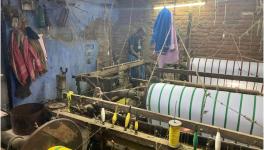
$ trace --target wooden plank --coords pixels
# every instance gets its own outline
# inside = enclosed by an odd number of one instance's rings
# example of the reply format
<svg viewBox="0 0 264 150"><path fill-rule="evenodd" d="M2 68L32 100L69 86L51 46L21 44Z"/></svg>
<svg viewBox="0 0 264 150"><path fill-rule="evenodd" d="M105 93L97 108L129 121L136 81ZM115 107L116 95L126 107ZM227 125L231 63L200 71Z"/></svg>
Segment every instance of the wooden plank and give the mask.
<svg viewBox="0 0 264 150"><path fill-rule="evenodd" d="M247 81L254 82L263 83L263 78L255 77L244 76L230 75L220 74L212 73L198 72L199 75L205 77L217 78L224 79L236 80L243 81ZM179 73L187 75L192 75L196 76L196 72L195 71L187 70L177 69L161 68L157 68L156 71L158 73Z"/></svg>
<svg viewBox="0 0 264 150"><path fill-rule="evenodd" d="M159 82L169 83L178 85L182 85L187 86L201 88L209 89L213 90L226 91L238 93L248 94L255 95L261 95L261 96L264 94L258 91L238 88L227 87L215 85L206 85L198 84L190 82L185 81L175 80L160 79ZM149 81L141 79L131 78L132 81L137 81L146 83Z"/></svg>
<svg viewBox="0 0 264 150"><path fill-rule="evenodd" d="M176 119L182 122L182 126L186 128L188 128L194 130L197 128L202 132L210 134L215 135L218 130L218 128L220 132L222 137L225 138L253 146L262 147L263 145L263 137L260 137L252 135L223 128L221 128L214 126L202 123L181 118L175 116L175 120ZM90 104L94 103L104 107L104 108L109 109L113 111L115 110L116 106L118 106L118 110L121 111L127 112L129 110L129 106L120 104L113 102L108 101L97 98L91 97L86 97L81 95L77 95L75 94L72 96L73 100L81 100L86 102ZM143 109L135 107L131 107L131 113L134 114L140 114L148 118L157 120L165 122L168 122L174 118L173 116L165 115L153 112ZM66 97L66 93L64 93L65 98Z"/></svg>
<svg viewBox="0 0 264 150"><path fill-rule="evenodd" d="M86 76L96 76L96 77L98 76L103 77L115 74L121 71L124 71L134 67L139 66L145 64L144 60L136 60L138 61L134 61L121 64L112 66L106 67L94 72L79 74L74 77L78 79L81 78L82 78Z"/></svg>
<svg viewBox="0 0 264 150"><path fill-rule="evenodd" d="M144 132L138 132L137 134L129 129L126 131L124 131L124 128L120 126L115 125L115 126L113 129L111 123L106 122L103 124L98 120L97 119L84 117L79 115L61 111L53 111L53 113L57 115L59 117L65 117L74 120L78 121L99 127L99 128L103 128L101 129L108 134L122 138L139 144L148 147L155 148L156 146L160 148L162 150L166 150L170 149L168 145L168 140L151 135L143 133ZM191 148L189 146L185 146L183 147L187 147Z"/></svg>

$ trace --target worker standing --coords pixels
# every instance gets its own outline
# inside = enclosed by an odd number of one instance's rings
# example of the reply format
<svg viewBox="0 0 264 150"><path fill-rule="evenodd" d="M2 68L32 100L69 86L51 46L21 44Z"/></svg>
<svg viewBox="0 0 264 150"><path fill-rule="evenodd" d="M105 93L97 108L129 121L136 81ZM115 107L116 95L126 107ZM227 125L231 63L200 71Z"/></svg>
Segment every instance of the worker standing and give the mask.
<svg viewBox="0 0 264 150"><path fill-rule="evenodd" d="M136 32L131 35L128 40L128 48L127 46L128 52L128 61L135 61L141 59L142 59L143 53L143 42L144 38L146 35L145 29L143 28L139 28ZM131 68L129 73L130 77L135 78L140 78L144 79L145 77L145 70L144 66L139 66L141 67Z"/></svg>

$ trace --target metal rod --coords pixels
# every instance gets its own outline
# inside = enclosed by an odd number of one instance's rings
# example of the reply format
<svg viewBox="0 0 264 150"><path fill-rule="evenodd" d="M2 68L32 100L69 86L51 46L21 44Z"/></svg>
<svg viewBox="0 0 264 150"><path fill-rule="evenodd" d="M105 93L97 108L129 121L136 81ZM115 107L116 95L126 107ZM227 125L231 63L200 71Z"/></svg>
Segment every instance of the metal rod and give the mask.
<svg viewBox="0 0 264 150"><path fill-rule="evenodd" d="M209 89L223 91L227 91L231 92L247 94L256 95L261 95L261 96L264 94L258 91L252 90L251 90L236 88L228 87L213 85L205 85L193 83L185 81L175 80L166 80L168 79L162 80L162 79L158 81L168 83L179 85L181 85L193 87ZM133 78L130 80L135 81L142 82L146 83L148 81L146 80Z"/></svg>
<svg viewBox="0 0 264 150"><path fill-rule="evenodd" d="M201 76L215 78L228 79L232 80L247 81L254 82L263 83L263 78L256 77L244 76L228 75L223 74L207 73L203 72L199 72L197 73ZM195 71L188 70L176 69L162 68L158 68L155 70L159 73L181 73L187 75L196 75Z"/></svg>
<svg viewBox="0 0 264 150"><path fill-rule="evenodd" d="M86 73L76 75L75 78L79 78L82 79L83 77L90 76L96 76L96 77L100 76L102 77L112 75L121 71L124 71L134 67L139 66L145 64L144 60L136 60L138 61L134 61L121 64L108 67L106 67L94 72Z"/></svg>
<svg viewBox="0 0 264 150"><path fill-rule="evenodd" d="M104 126L100 121L99 121L95 119L91 118L84 117L79 115L66 112L56 111L54 111L52 112L59 116L68 118L76 121L83 122L87 124L99 127L105 132L104 134L110 137L117 137L131 141L144 146L153 148L156 144L159 146L161 146L161 150L169 150L168 143L168 141L167 140L162 138L156 137L152 135L141 132L138 132L138 134L135 134L134 131L129 131L131 130L124 131L123 127L116 125L113 129L111 123L105 122Z"/></svg>
<svg viewBox="0 0 264 150"><path fill-rule="evenodd" d="M202 132L215 135L218 130L221 134L223 138L225 138L239 142L250 145L261 147L263 146L263 137L260 137L239 132L231 130L210 125L198 122L176 117L176 119L182 122L182 126L186 128L188 128L194 130L197 128ZM119 111L123 111L126 112L129 110L129 106L120 104L113 102L108 101L97 98L92 97L88 97L80 95L73 94L72 98L74 100L73 101L81 99L89 104L96 103L99 105L104 106L104 108L114 111L117 106L118 106ZM140 114L148 118L166 122L175 118L173 116L165 115L153 112L143 109L135 107L131 107L131 113L134 114ZM64 97L66 97L66 93L64 93Z"/></svg>

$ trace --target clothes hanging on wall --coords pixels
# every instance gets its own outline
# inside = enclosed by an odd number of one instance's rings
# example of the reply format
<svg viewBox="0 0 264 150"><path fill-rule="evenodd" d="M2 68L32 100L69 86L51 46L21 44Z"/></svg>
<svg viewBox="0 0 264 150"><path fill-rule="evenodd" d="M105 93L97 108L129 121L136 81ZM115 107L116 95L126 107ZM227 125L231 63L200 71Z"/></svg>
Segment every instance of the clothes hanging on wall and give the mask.
<svg viewBox="0 0 264 150"><path fill-rule="evenodd" d="M28 39L33 48L35 49L40 59L45 71L47 67L46 68L47 64L46 66L47 60L47 56L45 47L43 39L42 34L38 35L38 33L37 33L30 27L26 27L25 30L25 32L28 37Z"/></svg>
<svg viewBox="0 0 264 150"><path fill-rule="evenodd" d="M170 64L177 64L179 61L179 57L178 42L176 30L175 30L173 22L173 14L171 14L171 35L170 33L171 39L170 46L168 51L164 54L160 55L158 62L158 64L159 68L163 68L165 66L163 65Z"/></svg>
<svg viewBox="0 0 264 150"><path fill-rule="evenodd" d="M151 41L151 43L155 45L155 53L160 53L161 49L162 51L162 53L166 53L169 49L171 41L170 31L171 25L171 13L167 8L163 8L160 12L156 19L153 29L153 33ZM163 45L164 43L165 43L164 48ZM163 47L163 51L162 48L162 46ZM169 34L168 36L166 35ZM165 40L166 38L166 42Z"/></svg>
<svg viewBox="0 0 264 150"><path fill-rule="evenodd" d="M46 72L47 70L47 62L46 57L44 53L44 50L43 50L41 45L39 41L40 40L35 40L29 39L29 43L32 45L33 49L35 49L36 52L38 56L43 67L43 72Z"/></svg>
<svg viewBox="0 0 264 150"><path fill-rule="evenodd" d="M161 51L161 54L158 60L158 67L163 68L165 64L177 64L179 60L179 54L178 45L177 34L174 26L173 19L173 15L167 8L163 8L160 12L158 16L154 25L152 39L152 43L155 47L154 51L158 56Z"/></svg>
<svg viewBox="0 0 264 150"><path fill-rule="evenodd" d="M22 34L18 32L20 31L13 31L11 34L11 45L10 45L11 63L14 73L16 77L20 83L20 84L25 85L26 83L26 81L29 75L26 68L25 62L23 56L19 48L20 41L18 44L19 38L20 37L19 34Z"/></svg>
<svg viewBox="0 0 264 150"><path fill-rule="evenodd" d="M24 98L30 95L31 93L29 89L31 82L35 80L38 76L46 72L47 70L46 65L46 61L40 44L38 40L30 39L29 38L23 31L14 29L11 33L10 48L10 63L12 67L15 76L19 84L17 86L16 84L16 89L15 93L16 97Z"/></svg>

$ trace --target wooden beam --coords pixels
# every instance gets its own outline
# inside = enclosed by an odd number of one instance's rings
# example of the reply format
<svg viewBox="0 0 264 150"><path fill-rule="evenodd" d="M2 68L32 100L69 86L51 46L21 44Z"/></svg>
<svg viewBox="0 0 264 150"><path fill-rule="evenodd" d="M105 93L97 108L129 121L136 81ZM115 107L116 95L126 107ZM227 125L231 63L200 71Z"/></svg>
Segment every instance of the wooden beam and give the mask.
<svg viewBox="0 0 264 150"><path fill-rule="evenodd" d="M225 138L239 142L250 145L260 147L262 148L263 144L263 137L260 137L240 132L234 131L229 129L221 128L214 126L198 122L185 119L177 117L175 117L175 119L176 119L182 122L182 126L186 128L188 128L194 130L197 128L202 132L210 134L215 135L218 130L220 131L222 137ZM99 106L103 106L104 108L109 109L113 111L115 110L116 106L118 106L118 110L121 111L127 112L129 110L129 106L120 104L113 102L108 101L97 98L91 97L87 97L80 95L73 94L72 99L77 101L81 100L86 102L90 104L95 103L99 105ZM139 114L144 116L148 118L158 120L164 122L168 122L174 118L174 117L169 115L165 115L149 111L148 110L135 107L131 107L131 113L134 114ZM64 93L65 98L66 97L66 93Z"/></svg>
<svg viewBox="0 0 264 150"><path fill-rule="evenodd" d="M177 80L172 80L162 79L158 81L160 82L169 83L179 85L194 87L201 88L209 89L213 90L226 91L238 93L248 94L255 95L261 95L262 97L263 93L259 92L259 91L243 89L239 88L226 87L222 86L212 85L206 85L198 84L190 82ZM133 81L144 82L144 83L148 82L147 80L132 78L130 79Z"/></svg>
<svg viewBox="0 0 264 150"><path fill-rule="evenodd" d="M254 82L263 83L263 78L255 77L244 76L230 75L220 74L212 73L198 72L199 75L203 77L207 77L216 78L225 79L234 80L245 81ZM175 73L188 75L192 75L196 76L196 72L195 71L187 70L177 69L161 68L157 68L156 71L158 73Z"/></svg>
<svg viewBox="0 0 264 150"><path fill-rule="evenodd" d="M154 148L157 146L162 150L169 150L170 148L168 145L168 140L161 138L148 134L142 132L138 132L136 135L134 131L130 131L129 129L126 131L124 131L124 128L120 126L116 125L113 129L111 123L105 122L104 125L98 120L91 118L84 117L79 115L61 111L53 111L53 113L57 115L59 117L64 117L69 119L74 120L78 122L82 122L87 124L96 126L103 129L102 130L108 135L110 135L125 139L133 142L147 147ZM191 148L191 147L184 145L181 146L186 147Z"/></svg>
<svg viewBox="0 0 264 150"><path fill-rule="evenodd" d="M117 65L106 67L94 72L79 74L74 77L77 78L82 78L86 76L96 76L96 77L98 76L103 77L115 74L119 73L118 72L127 70L131 68L145 64L144 60L139 60L135 61L124 63Z"/></svg>

